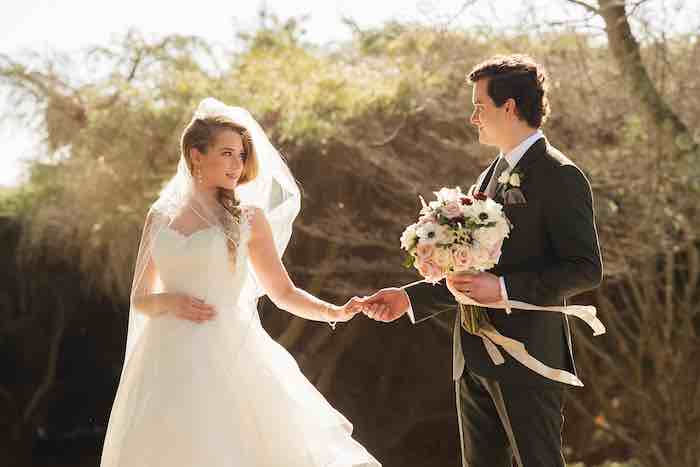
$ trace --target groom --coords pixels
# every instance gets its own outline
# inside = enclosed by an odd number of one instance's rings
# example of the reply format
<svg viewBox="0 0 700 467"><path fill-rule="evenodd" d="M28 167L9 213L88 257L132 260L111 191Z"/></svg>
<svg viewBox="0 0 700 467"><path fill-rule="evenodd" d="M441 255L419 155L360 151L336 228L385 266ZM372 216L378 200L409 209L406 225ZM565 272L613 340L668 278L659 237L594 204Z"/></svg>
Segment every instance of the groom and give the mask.
<svg viewBox="0 0 700 467"><path fill-rule="evenodd" d="M471 124L478 129L480 143L499 148L500 154L480 176L470 191L483 192L501 204L514 229L504 243L499 264L492 270L471 276L448 279L453 287L481 303L495 303L507 299L543 306L562 306L569 297L597 287L601 280L602 268L589 183L577 166L549 143L540 129L548 114L547 79L543 68L526 55L495 56L476 66L467 78L473 87ZM504 352L505 364L495 365L486 351L482 338L470 333L469 318L482 315L502 334L522 342L531 355L548 366L575 373L570 331L567 316L557 313L514 310L510 316L501 309L460 307L454 330L454 369L463 466L485 467L517 466L538 467L565 465L561 450L565 385L550 380L530 370ZM376 320L389 322L407 313L413 321L457 306L444 281L435 285L421 283L403 289L395 288L384 289L365 300L365 313Z"/></svg>

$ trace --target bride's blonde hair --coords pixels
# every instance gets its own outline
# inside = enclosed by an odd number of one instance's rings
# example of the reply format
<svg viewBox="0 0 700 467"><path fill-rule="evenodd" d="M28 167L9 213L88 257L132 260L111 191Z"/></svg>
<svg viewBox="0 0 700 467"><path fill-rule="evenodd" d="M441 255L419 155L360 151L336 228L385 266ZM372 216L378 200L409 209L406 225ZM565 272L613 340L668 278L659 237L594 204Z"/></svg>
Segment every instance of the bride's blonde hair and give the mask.
<svg viewBox="0 0 700 467"><path fill-rule="evenodd" d="M205 154L220 132L227 130L233 131L240 135L246 156L243 169L238 181L239 186L255 179L258 175L259 167L254 146L249 133L245 128L222 116L193 119L183 131L180 147L182 155L186 161L191 173L195 173L190 151L194 148ZM240 203L236 196L235 191L219 187L217 199L220 204L224 208L221 221L228 238L227 243L231 265L235 265L237 246L234 240L239 238L240 231L239 227L241 215Z"/></svg>

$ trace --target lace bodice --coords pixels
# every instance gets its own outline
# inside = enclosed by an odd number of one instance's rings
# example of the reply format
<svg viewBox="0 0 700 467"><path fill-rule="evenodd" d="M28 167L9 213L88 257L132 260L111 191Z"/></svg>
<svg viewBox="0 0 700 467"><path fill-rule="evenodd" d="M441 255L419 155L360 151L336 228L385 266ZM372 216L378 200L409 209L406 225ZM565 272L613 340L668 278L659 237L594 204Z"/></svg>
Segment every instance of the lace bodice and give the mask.
<svg viewBox="0 0 700 467"><path fill-rule="evenodd" d="M242 288L245 284L248 274L248 244L251 228L252 208L242 208L240 239L236 254L235 268L231 267L226 235L216 226L207 227L186 235L170 227L164 227L157 235L153 248L153 257L164 291L183 293L199 298L220 308L228 308L236 304Z"/></svg>

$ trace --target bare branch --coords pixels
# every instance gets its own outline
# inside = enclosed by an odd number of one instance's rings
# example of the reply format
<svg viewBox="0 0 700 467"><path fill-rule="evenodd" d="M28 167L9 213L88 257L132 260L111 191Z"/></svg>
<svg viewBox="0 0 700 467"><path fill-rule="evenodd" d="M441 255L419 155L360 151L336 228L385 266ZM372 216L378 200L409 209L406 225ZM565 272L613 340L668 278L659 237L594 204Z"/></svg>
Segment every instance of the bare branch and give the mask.
<svg viewBox="0 0 700 467"><path fill-rule="evenodd" d="M573 4L583 7L590 12L596 14L596 15L601 13L600 12L597 8L590 4L582 0L564 0L566 1Z"/></svg>
<svg viewBox="0 0 700 467"><path fill-rule="evenodd" d="M628 16L634 16L639 7L648 2L650 0L638 0L638 1L634 3L631 7L629 11Z"/></svg>
<svg viewBox="0 0 700 467"><path fill-rule="evenodd" d="M445 23L443 28L448 29L458 18L462 16L467 9L475 4L477 0L469 0L463 2L463 3L456 13L454 13Z"/></svg>
<svg viewBox="0 0 700 467"><path fill-rule="evenodd" d="M400 123L392 132L392 133L383 140L378 142L371 142L367 144L371 147L376 147L374 148L385 146L389 144L397 137L400 132L404 127L407 121L407 117L406 114Z"/></svg>
<svg viewBox="0 0 700 467"><path fill-rule="evenodd" d="M698 150L698 146L688 128L681 120L659 93L649 73L643 63L639 44L632 33L625 9L625 3L617 0L599 0L600 8L599 12L605 22L609 46L622 72L631 85L631 92L642 104L643 108L653 121L657 128L662 129L676 142L675 155L680 158L689 154L696 159ZM579 3L579 0L567 0L567 1Z"/></svg>

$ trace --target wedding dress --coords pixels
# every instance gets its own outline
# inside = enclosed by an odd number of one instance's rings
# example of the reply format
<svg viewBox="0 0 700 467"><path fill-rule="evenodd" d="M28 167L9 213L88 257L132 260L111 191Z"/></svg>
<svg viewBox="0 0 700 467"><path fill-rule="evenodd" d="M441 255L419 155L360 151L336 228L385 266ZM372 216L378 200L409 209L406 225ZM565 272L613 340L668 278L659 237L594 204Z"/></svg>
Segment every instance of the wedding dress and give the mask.
<svg viewBox="0 0 700 467"><path fill-rule="evenodd" d="M344 416L334 409L304 376L292 356L269 336L262 326L256 309L241 292L250 278L247 243L250 233L250 208L244 208L240 226L240 238L234 268L229 261L225 235L214 226L183 234L171 226L161 229L153 238L152 257L159 272L163 291L176 292L198 297L215 306L218 313L213 320L201 324L177 318L167 313L148 320L125 366L112 410L101 462L101 467L280 467L320 467L381 466L352 436L352 426Z"/></svg>

